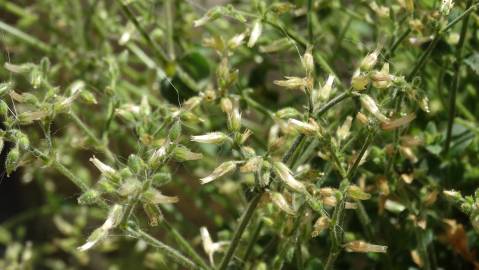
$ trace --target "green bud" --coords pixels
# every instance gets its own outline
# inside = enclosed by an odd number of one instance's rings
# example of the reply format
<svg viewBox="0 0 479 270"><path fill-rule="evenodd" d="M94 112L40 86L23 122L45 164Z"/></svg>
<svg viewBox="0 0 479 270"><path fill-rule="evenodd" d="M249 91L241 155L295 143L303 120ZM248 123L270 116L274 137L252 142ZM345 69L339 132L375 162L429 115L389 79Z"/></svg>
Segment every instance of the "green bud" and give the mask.
<svg viewBox="0 0 479 270"><path fill-rule="evenodd" d="M5 164L6 172L7 176L10 176L16 169L17 168L20 156L20 151L18 146L15 146L8 154L6 158Z"/></svg>
<svg viewBox="0 0 479 270"><path fill-rule="evenodd" d="M98 103L95 96L91 92L87 90L83 90L80 95L80 98L87 103L93 105L91 104L96 104Z"/></svg>
<svg viewBox="0 0 479 270"><path fill-rule="evenodd" d="M138 174L145 168L145 162L138 156L134 154L131 154L128 158L128 166L133 173Z"/></svg>
<svg viewBox="0 0 479 270"><path fill-rule="evenodd" d="M160 186L166 184L172 180L171 175L170 173L166 172L160 172L158 173L157 173L152 176L152 180L155 185Z"/></svg>
<svg viewBox="0 0 479 270"><path fill-rule="evenodd" d="M193 152L189 149L186 147L182 145L176 145L178 146L174 147L173 154L174 159L181 162L183 161L198 160L202 158L204 156L200 153L197 153Z"/></svg>
<svg viewBox="0 0 479 270"><path fill-rule="evenodd" d="M277 117L281 119L285 119L295 117L300 115L299 111L291 107L287 107L287 108L282 109L276 112L275 115Z"/></svg>
<svg viewBox="0 0 479 270"><path fill-rule="evenodd" d="M181 134L182 129L181 122L179 121L175 121L171 127L169 131L169 139L173 142L177 141Z"/></svg>
<svg viewBox="0 0 479 270"><path fill-rule="evenodd" d="M5 101L1 100L0 101L0 118L7 118L8 116L9 109L8 105Z"/></svg>
<svg viewBox="0 0 479 270"><path fill-rule="evenodd" d="M30 144L29 138L28 138L26 134L25 134L19 130L12 130L12 138L17 145L22 149L24 150L28 148Z"/></svg>
<svg viewBox="0 0 479 270"><path fill-rule="evenodd" d="M82 194L78 199L78 203L82 205L91 205L96 203L100 197L100 192L94 189L90 189Z"/></svg>
<svg viewBox="0 0 479 270"><path fill-rule="evenodd" d="M12 90L13 90L14 84L13 82L9 81L8 82L0 83L0 97L1 97L6 94Z"/></svg>
<svg viewBox="0 0 479 270"><path fill-rule="evenodd" d="M361 188L355 185L350 185L347 191L348 196L354 199L359 200L367 200L371 198L371 195L361 190Z"/></svg>
<svg viewBox="0 0 479 270"><path fill-rule="evenodd" d="M159 207L156 205L148 203L144 203L143 206L143 208L148 218L150 227L151 226L156 226L160 223L163 218L163 215Z"/></svg>

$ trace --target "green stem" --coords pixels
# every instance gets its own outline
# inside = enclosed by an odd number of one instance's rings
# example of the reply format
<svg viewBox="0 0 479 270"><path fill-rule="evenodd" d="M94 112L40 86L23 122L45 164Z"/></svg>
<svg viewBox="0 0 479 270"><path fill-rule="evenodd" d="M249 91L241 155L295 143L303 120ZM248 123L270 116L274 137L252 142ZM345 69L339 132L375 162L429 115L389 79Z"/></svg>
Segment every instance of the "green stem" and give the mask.
<svg viewBox="0 0 479 270"><path fill-rule="evenodd" d="M168 55L170 59L171 60L175 59L174 43L173 34L174 29L173 28L174 15L173 12L172 0L165 0L165 17L166 21L167 37L167 43Z"/></svg>
<svg viewBox="0 0 479 270"><path fill-rule="evenodd" d="M249 203L246 210L241 218L240 222L234 233L233 237L226 253L224 256L218 269L223 270L227 267L238 245L242 235L252 216L264 192L265 191L261 191L256 193Z"/></svg>
<svg viewBox="0 0 479 270"><path fill-rule="evenodd" d="M114 155L103 142L99 139L97 137L92 131L93 129L88 127L74 112L71 112L70 115L75 122L86 134L95 144L95 146L105 154L109 161L114 161L115 159Z"/></svg>
<svg viewBox="0 0 479 270"><path fill-rule="evenodd" d="M44 52L44 53L48 53L52 52L52 48L47 44L40 40L14 27L7 24L2 21L0 21L0 30L2 30L8 33L25 42L31 46L36 48Z"/></svg>
<svg viewBox="0 0 479 270"><path fill-rule="evenodd" d="M312 0L308 0L307 3L307 19L308 35L309 43L312 44L313 44L314 37L313 34L313 25L312 21L313 11L313 7Z"/></svg>
<svg viewBox="0 0 479 270"><path fill-rule="evenodd" d="M177 244L183 248L185 252L189 255L194 262L199 265L203 268L206 269L210 269L210 268L203 259L199 255L185 238L172 226L165 220L160 224L162 224L165 228L167 230L171 233Z"/></svg>
<svg viewBox="0 0 479 270"><path fill-rule="evenodd" d="M444 154L448 153L450 147L452 134L452 129L454 122L454 118L456 114L456 98L459 85L461 67L463 60L463 50L465 41L467 34L467 30L469 19L469 12L464 18L462 25L459 42L458 42L456 50L456 62L454 66L455 74L451 86L451 91L449 97L449 107L448 122L446 139L445 141ZM472 0L469 0L466 6L468 10L472 4Z"/></svg>
<svg viewBox="0 0 479 270"><path fill-rule="evenodd" d="M140 229L133 229L131 226L126 229L133 237L140 239L157 248L162 251L165 255L171 258L176 262L182 265L188 269L200 269L196 264L173 248L167 245L153 237L147 233Z"/></svg>

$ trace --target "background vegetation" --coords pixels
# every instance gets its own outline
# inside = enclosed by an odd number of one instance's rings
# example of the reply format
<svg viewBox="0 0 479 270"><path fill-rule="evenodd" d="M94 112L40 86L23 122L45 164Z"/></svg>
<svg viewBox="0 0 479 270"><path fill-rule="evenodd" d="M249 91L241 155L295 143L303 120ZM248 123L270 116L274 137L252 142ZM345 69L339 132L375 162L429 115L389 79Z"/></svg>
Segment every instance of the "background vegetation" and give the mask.
<svg viewBox="0 0 479 270"><path fill-rule="evenodd" d="M475 193L479 179L478 150L479 19L476 0L397 0L353 1L337 0L257 1L141 0L37 0L0 1L0 116L1 122L0 141L2 172L0 183L0 269L419 269L478 269L479 193Z"/></svg>

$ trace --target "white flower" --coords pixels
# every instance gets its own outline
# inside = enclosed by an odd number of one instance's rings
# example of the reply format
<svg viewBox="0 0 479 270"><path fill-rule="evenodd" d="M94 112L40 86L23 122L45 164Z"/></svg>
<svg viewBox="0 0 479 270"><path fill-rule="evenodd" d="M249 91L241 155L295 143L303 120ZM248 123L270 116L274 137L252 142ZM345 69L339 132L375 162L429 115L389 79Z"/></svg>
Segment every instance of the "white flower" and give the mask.
<svg viewBox="0 0 479 270"><path fill-rule="evenodd" d="M200 179L201 184L205 184L210 182L232 171L236 169L236 161L227 161L218 166L211 174L205 177Z"/></svg>
<svg viewBox="0 0 479 270"><path fill-rule="evenodd" d="M333 87L332 88L335 79L334 75L330 74L327 79L326 83L324 85L319 91L319 96L320 100L328 100L331 94Z"/></svg>
<svg viewBox="0 0 479 270"><path fill-rule="evenodd" d="M385 122L389 122L389 118L388 118L383 114L380 112L379 108L374 100L369 96L365 94L364 94L362 95L361 95L360 99L362 106L378 119L380 121L384 123Z"/></svg>
<svg viewBox="0 0 479 270"><path fill-rule="evenodd" d="M288 122L288 126L289 124L292 128L300 133L307 135L315 135L319 130L319 125L312 119L310 119L309 123L304 122L294 119L289 119Z"/></svg>
<svg viewBox="0 0 479 270"><path fill-rule="evenodd" d="M291 189L297 192L302 193L306 191L306 188L303 183L302 183L295 179L290 170L285 164L279 161L275 162L274 161L273 167L274 171L280 179L282 181Z"/></svg>
<svg viewBox="0 0 479 270"><path fill-rule="evenodd" d="M205 251L209 258L210 263L214 266L214 255L217 251L221 250L224 245L228 244L229 243L225 241L213 242L208 231L206 227L201 227L200 230L201 237L204 251Z"/></svg>
<svg viewBox="0 0 479 270"><path fill-rule="evenodd" d="M440 7L440 11L444 16L448 16L450 12L454 5L454 1L450 0L442 0L441 6Z"/></svg>
<svg viewBox="0 0 479 270"><path fill-rule="evenodd" d="M221 144L230 139L227 135L221 132L213 132L202 135L193 136L192 135L191 140L199 143L218 144Z"/></svg>
<svg viewBox="0 0 479 270"><path fill-rule="evenodd" d="M94 156L88 160L93 163L102 174L107 175L111 175L115 173L117 171L110 166L105 164L98 159Z"/></svg>
<svg viewBox="0 0 479 270"><path fill-rule="evenodd" d="M282 194L277 192L271 192L270 195L270 197L273 203L279 208L287 213L291 215L295 215L296 214L295 211L289 204Z"/></svg>
<svg viewBox="0 0 479 270"><path fill-rule="evenodd" d="M252 47L255 45L260 36L262 32L262 25L260 21L256 21L253 27L247 46L251 48Z"/></svg>

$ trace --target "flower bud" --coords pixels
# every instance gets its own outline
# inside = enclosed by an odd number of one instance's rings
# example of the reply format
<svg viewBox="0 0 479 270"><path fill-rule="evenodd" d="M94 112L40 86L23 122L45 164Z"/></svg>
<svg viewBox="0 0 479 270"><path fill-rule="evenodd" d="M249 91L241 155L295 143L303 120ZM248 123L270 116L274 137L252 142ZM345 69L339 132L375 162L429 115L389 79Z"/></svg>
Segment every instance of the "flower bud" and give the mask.
<svg viewBox="0 0 479 270"><path fill-rule="evenodd" d="M94 189L90 189L82 194L78 199L78 203L82 205L91 205L97 203L101 195L100 192Z"/></svg>
<svg viewBox="0 0 479 270"><path fill-rule="evenodd" d="M353 118L351 116L347 116L344 122L341 126L337 131L336 133L340 141L345 140L350 134L350 130Z"/></svg>
<svg viewBox="0 0 479 270"><path fill-rule="evenodd" d="M148 202L148 203L155 204L169 204L176 203L179 201L178 197L174 196L168 196L164 195L159 191L158 190L153 188L149 188L143 195L142 198Z"/></svg>
<svg viewBox="0 0 479 270"><path fill-rule="evenodd" d="M311 76L314 71L314 59L311 50L311 48L308 48L303 56L302 61L303 67L305 70L307 75L310 76Z"/></svg>
<svg viewBox="0 0 479 270"><path fill-rule="evenodd" d="M375 88L382 89L389 88L394 80L394 76L389 74L389 64L385 63L382 68L381 71L373 71L371 75L371 77L372 83Z"/></svg>
<svg viewBox="0 0 479 270"><path fill-rule="evenodd" d="M228 125L232 132L233 131L239 131L241 127L241 115L238 108L236 107L229 113L228 114Z"/></svg>
<svg viewBox="0 0 479 270"><path fill-rule="evenodd" d="M366 56L362 61L360 65L361 70L368 71L372 69L376 64L378 59L378 56L380 51L381 50L377 49L376 50Z"/></svg>
<svg viewBox="0 0 479 270"><path fill-rule="evenodd" d="M443 193L447 198L453 200L454 202L458 202L463 200L463 198L460 192L453 190L444 190Z"/></svg>
<svg viewBox="0 0 479 270"><path fill-rule="evenodd" d="M134 174L139 174L145 167L146 166L144 161L138 156L134 154L130 154L128 158L128 166L132 172L136 173Z"/></svg>
<svg viewBox="0 0 479 270"><path fill-rule="evenodd" d="M294 119L289 119L288 121L288 125L292 127L292 128L300 133L307 135L316 135L319 131L320 129L318 124L311 118L308 123L304 122Z"/></svg>
<svg viewBox="0 0 479 270"><path fill-rule="evenodd" d="M149 165L153 166L154 167L158 167L167 157L169 149L171 144L168 142L166 142L166 143L156 150L153 153L148 161Z"/></svg>
<svg viewBox="0 0 479 270"><path fill-rule="evenodd" d="M289 76L285 76L286 80L277 80L273 81L273 83L279 86L284 87L288 89L294 90L297 89L303 90L309 86L308 80L305 78L295 77Z"/></svg>
<svg viewBox="0 0 479 270"><path fill-rule="evenodd" d="M213 21L219 18L223 12L223 8L219 6L216 7L210 10L202 17L201 18L194 21L193 24L194 27L198 27L204 25L209 22Z"/></svg>
<svg viewBox="0 0 479 270"><path fill-rule="evenodd" d="M236 166L237 162L235 161L227 161L218 166L211 174L205 177L200 179L201 184L205 184L210 182L226 174L235 170L237 165Z"/></svg>
<svg viewBox="0 0 479 270"><path fill-rule="evenodd" d="M331 94L333 88L333 84L335 79L334 75L330 74L327 79L324 85L319 91L319 99L323 101L328 100Z"/></svg>
<svg viewBox="0 0 479 270"><path fill-rule="evenodd" d="M213 132L203 135L193 136L192 135L191 140L199 143L216 144L221 144L227 141L228 141L232 140L225 134L221 132Z"/></svg>
<svg viewBox="0 0 479 270"><path fill-rule="evenodd" d="M80 98L88 104L92 105L96 105L98 102L95 96L89 91L85 90L80 94Z"/></svg>
<svg viewBox="0 0 479 270"><path fill-rule="evenodd" d="M261 35L262 31L262 25L260 21L256 21L251 32L249 40L247 46L251 48L252 47L254 46Z"/></svg>
<svg viewBox="0 0 479 270"><path fill-rule="evenodd" d="M124 197L128 197L132 195L137 194L137 192L141 190L141 183L138 179L130 177L131 178L127 178L120 186L117 191L117 192L119 195Z"/></svg>
<svg viewBox="0 0 479 270"><path fill-rule="evenodd" d="M49 114L49 112L45 110L41 110L37 111L23 112L17 115L17 117L18 121L22 124L30 124L34 121L37 121L46 118Z"/></svg>
<svg viewBox="0 0 479 270"><path fill-rule="evenodd" d="M163 215L160 209L157 205L147 203L143 203L143 207L144 211L148 218L148 222L150 226L157 226L161 221L163 219Z"/></svg>
<svg viewBox="0 0 479 270"><path fill-rule="evenodd" d="M385 115L380 112L379 108L376 103L374 99L373 99L369 96L365 94L364 94L360 96L360 100L363 107L376 117L378 120L384 123L384 122L388 122L390 120Z"/></svg>
<svg viewBox="0 0 479 270"><path fill-rule="evenodd" d="M228 114L232 112L233 110L233 104L230 98L226 97L223 97L220 102L220 104L222 111Z"/></svg>
<svg viewBox="0 0 479 270"><path fill-rule="evenodd" d="M365 192L359 187L355 185L352 185L348 187L347 192L348 196L352 198L352 199L361 200L367 200L371 198L371 195Z"/></svg>
<svg viewBox="0 0 479 270"><path fill-rule="evenodd" d="M295 211L289 204L282 194L277 192L271 192L269 194L272 201L277 207L285 212L290 215L294 215L296 214Z"/></svg>
<svg viewBox="0 0 479 270"><path fill-rule="evenodd" d="M17 145L21 148L19 149L25 150L30 146L30 142L29 139L26 134L20 131L20 130L15 129L11 131L12 135L12 138L16 144Z"/></svg>
<svg viewBox="0 0 479 270"><path fill-rule="evenodd" d="M11 81L6 82L0 83L0 97L1 97L6 94L8 94L12 89L13 91L14 83Z"/></svg>
<svg viewBox="0 0 479 270"><path fill-rule="evenodd" d="M181 121L175 121L171 127L169 131L168 138L169 136L170 141L174 142L177 141L181 134L182 127L181 125Z"/></svg>
<svg viewBox="0 0 479 270"><path fill-rule="evenodd" d="M454 1L452 0L442 0L440 8L440 11L443 16L448 16L450 12L454 5Z"/></svg>
<svg viewBox="0 0 479 270"><path fill-rule="evenodd" d="M281 119L285 119L293 117L300 115L300 112L297 110L291 107L287 107L280 110L275 113L275 116Z"/></svg>
<svg viewBox="0 0 479 270"><path fill-rule="evenodd" d="M0 101L0 118L2 119L6 119L8 116L9 109L8 105L5 101L1 100Z"/></svg>
<svg viewBox="0 0 479 270"><path fill-rule="evenodd" d="M16 169L18 165L20 157L20 151L18 145L14 146L7 155L5 162L5 166L6 172L7 177L9 177Z"/></svg>
<svg viewBox="0 0 479 270"><path fill-rule="evenodd" d="M203 156L201 153L197 153L193 152L189 149L186 147L182 145L176 145L173 151L173 156L176 160L181 162L184 161L198 160L203 158Z"/></svg>
<svg viewBox="0 0 479 270"><path fill-rule="evenodd" d="M356 72L355 72L351 80L351 85L353 89L357 91L361 91L365 89L369 82L369 79L367 75L363 74L360 73L359 70Z"/></svg>
<svg viewBox="0 0 479 270"><path fill-rule="evenodd" d="M117 171L110 166L105 164L99 160L94 156L88 160L93 163L96 168L104 175L108 177L109 177L113 176L116 172Z"/></svg>
<svg viewBox="0 0 479 270"><path fill-rule="evenodd" d="M324 216L320 216L316 221L313 226L313 230L311 234L311 237L318 237L321 232L329 227L331 222L329 218Z"/></svg>
<svg viewBox="0 0 479 270"><path fill-rule="evenodd" d="M241 167L240 168L240 172L245 173L250 173L257 172L261 167L263 159L261 156L255 156L251 158Z"/></svg>
<svg viewBox="0 0 479 270"><path fill-rule="evenodd" d="M279 161L273 163L273 167L274 171L276 174L285 185L294 191L301 193L304 193L306 190L306 188L303 183L302 183L295 179L290 170L285 164Z"/></svg>
<svg viewBox="0 0 479 270"><path fill-rule="evenodd" d="M234 49L240 46L243 42L246 36L244 33L241 33L234 36L229 40L227 44L230 49Z"/></svg>
<svg viewBox="0 0 479 270"><path fill-rule="evenodd" d="M416 117L416 115L415 113L411 113L403 117L389 121L390 122L381 123L381 128L384 130L388 131L393 130L408 124L413 121Z"/></svg>
<svg viewBox="0 0 479 270"><path fill-rule="evenodd" d="M359 241L352 241L345 244L344 246L347 252L358 252L367 253L371 252L380 253L386 253L387 249L387 246L377 245L358 240Z"/></svg>

